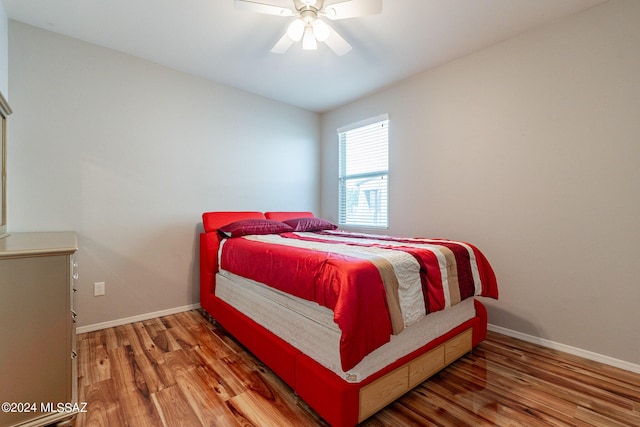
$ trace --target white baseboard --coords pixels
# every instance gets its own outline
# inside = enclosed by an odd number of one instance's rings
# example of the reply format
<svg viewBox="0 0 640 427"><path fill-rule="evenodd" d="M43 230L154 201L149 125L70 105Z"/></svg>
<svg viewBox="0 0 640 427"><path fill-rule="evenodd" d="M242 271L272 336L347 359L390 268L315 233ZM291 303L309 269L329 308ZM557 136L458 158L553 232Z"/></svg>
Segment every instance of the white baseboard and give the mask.
<svg viewBox="0 0 640 427"><path fill-rule="evenodd" d="M90 332L108 328L132 323L169 315L200 308L200 304L192 304L185 306L179 307L153 312L115 320L77 327L76 332L78 334Z"/></svg>
<svg viewBox="0 0 640 427"><path fill-rule="evenodd" d="M622 369L637 373L640 373L640 365L635 364L625 361L578 348L559 343L519 332L495 325L488 324L488 330L545 347L574 355Z"/></svg>

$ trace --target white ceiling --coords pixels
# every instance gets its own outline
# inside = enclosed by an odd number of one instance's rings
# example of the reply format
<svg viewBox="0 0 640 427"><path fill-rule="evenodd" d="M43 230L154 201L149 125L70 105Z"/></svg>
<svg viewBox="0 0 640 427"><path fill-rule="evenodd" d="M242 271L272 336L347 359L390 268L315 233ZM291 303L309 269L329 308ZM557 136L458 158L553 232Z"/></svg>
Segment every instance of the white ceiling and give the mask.
<svg viewBox="0 0 640 427"><path fill-rule="evenodd" d="M283 55L270 53L270 49L285 31L291 18L258 14L234 9L233 0L2 0L9 18L123 52L220 83L317 112L327 111L426 70L532 29L545 25L599 4L607 0L383 0L383 14L330 22L332 26L353 46L353 50L340 58L321 43L317 51L303 51L298 43Z"/></svg>

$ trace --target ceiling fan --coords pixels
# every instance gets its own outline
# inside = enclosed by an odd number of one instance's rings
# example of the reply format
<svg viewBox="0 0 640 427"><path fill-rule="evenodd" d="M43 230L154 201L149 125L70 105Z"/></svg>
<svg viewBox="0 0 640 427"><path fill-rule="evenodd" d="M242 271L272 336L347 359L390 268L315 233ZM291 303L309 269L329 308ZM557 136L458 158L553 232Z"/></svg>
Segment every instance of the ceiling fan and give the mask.
<svg viewBox="0 0 640 427"><path fill-rule="evenodd" d="M284 53L296 42L302 41L303 50L317 50L317 42L324 42L339 56L346 54L352 49L351 45L321 18L327 18L331 21L381 13L382 9L382 0L233 0L236 8L265 14L296 18L289 26L287 31L270 51L274 53Z"/></svg>

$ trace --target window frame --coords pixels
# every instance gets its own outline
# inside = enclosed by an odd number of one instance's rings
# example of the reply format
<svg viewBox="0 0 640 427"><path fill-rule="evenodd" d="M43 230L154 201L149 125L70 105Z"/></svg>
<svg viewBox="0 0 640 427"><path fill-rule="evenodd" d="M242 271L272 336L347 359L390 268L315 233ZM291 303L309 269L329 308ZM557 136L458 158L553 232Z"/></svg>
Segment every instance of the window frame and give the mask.
<svg viewBox="0 0 640 427"><path fill-rule="evenodd" d="M337 128L338 142L338 225L348 227L380 229L387 230L389 225L389 114L383 114ZM368 127L376 124L380 124L386 137L384 151L386 162L384 169L374 169L362 172L347 174L346 169L349 161L347 157L346 136L348 132ZM348 206L347 185L350 180L372 180L379 177L384 179L384 192L374 205L378 206L378 204L382 199L381 217L373 217L367 220L366 216L361 216L359 222L357 215L349 220ZM370 205L370 195L364 194L367 204ZM380 190L375 188L367 191L375 191ZM372 141L373 145L380 141Z"/></svg>

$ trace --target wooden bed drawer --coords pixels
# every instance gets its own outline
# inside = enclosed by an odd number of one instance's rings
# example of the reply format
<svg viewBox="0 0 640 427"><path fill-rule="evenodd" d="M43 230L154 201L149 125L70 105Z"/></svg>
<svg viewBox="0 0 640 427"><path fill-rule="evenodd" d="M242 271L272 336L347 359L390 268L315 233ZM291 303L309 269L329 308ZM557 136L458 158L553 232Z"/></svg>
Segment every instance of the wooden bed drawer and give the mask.
<svg viewBox="0 0 640 427"><path fill-rule="evenodd" d="M359 403L359 421L362 421L436 373L472 349L472 327L426 353L371 383L365 386L360 390Z"/></svg>
<svg viewBox="0 0 640 427"><path fill-rule="evenodd" d="M468 352L472 350L472 329L469 329L457 336L451 339L445 343L445 365L448 365L460 357Z"/></svg>
<svg viewBox="0 0 640 427"><path fill-rule="evenodd" d="M397 399L397 397L409 390L409 366L405 365L386 375L366 386L360 392L360 401L359 420L362 421L382 408Z"/></svg>
<svg viewBox="0 0 640 427"><path fill-rule="evenodd" d="M440 370L445 366L445 344L443 344L428 352L411 362L409 366L409 387L412 388L419 384Z"/></svg>

